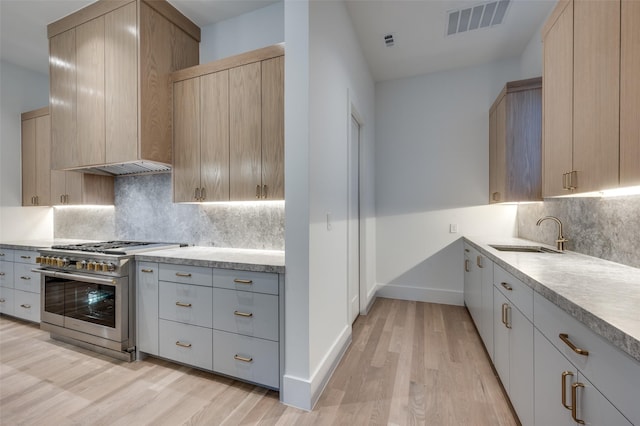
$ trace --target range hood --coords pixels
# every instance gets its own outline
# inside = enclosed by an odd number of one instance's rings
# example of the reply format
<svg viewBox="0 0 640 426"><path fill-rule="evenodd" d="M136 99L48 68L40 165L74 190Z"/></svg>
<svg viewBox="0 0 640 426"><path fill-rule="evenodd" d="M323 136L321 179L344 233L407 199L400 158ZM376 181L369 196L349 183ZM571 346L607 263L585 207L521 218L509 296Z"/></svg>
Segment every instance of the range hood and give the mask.
<svg viewBox="0 0 640 426"><path fill-rule="evenodd" d="M163 163L139 160L130 162L111 164L97 165L78 168L68 169L79 172L103 175L116 176L139 175L144 174L167 173L171 172L171 165Z"/></svg>

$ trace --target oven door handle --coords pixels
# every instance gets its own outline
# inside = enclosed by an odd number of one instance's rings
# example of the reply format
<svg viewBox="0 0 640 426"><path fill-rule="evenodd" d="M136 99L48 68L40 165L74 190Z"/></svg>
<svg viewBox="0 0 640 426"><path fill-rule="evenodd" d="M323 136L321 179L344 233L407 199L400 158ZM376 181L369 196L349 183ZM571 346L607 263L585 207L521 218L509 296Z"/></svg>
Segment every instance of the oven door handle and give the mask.
<svg viewBox="0 0 640 426"><path fill-rule="evenodd" d="M39 273L43 275L57 278L72 279L79 281L97 284L116 285L118 280L112 279L95 277L87 275L82 275L63 272L51 271L43 269L32 269L32 273L33 272Z"/></svg>

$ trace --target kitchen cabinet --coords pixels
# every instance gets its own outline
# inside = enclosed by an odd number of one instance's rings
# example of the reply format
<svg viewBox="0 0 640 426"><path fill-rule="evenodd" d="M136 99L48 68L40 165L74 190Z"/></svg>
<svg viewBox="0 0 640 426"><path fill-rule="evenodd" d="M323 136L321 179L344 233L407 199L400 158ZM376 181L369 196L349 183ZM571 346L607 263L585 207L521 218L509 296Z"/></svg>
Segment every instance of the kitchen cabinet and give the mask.
<svg viewBox="0 0 640 426"><path fill-rule="evenodd" d="M494 300L494 364L503 385L520 420L523 425L533 425L534 420L533 371L534 364L533 355L533 324L524 312L533 313L533 293L531 289L498 266L495 269Z"/></svg>
<svg viewBox="0 0 640 426"><path fill-rule="evenodd" d="M157 263L149 262L136 262L136 269L136 339L137 359L141 359L140 352L152 355L158 356L159 352L159 332L158 328L159 324L158 308L159 298L159 281L158 276L159 267Z"/></svg>
<svg viewBox="0 0 640 426"><path fill-rule="evenodd" d="M640 168L637 161L639 140L635 128L638 114L637 59L637 15L635 2L615 0L599 1L573 0L560 2L550 17L543 32L544 50L544 160L543 164L544 196L555 196L603 190L634 183ZM621 15L623 5L629 16Z"/></svg>
<svg viewBox="0 0 640 426"><path fill-rule="evenodd" d="M526 80L508 82L491 107L489 113L490 125L489 143L490 161L490 203L528 201L542 200L541 158L542 154L542 78L534 78Z"/></svg>
<svg viewBox="0 0 640 426"><path fill-rule="evenodd" d="M0 313L10 315L14 315L14 251L7 249L0 249Z"/></svg>
<svg viewBox="0 0 640 426"><path fill-rule="evenodd" d="M50 185L50 127L49 108L45 107L34 111L26 112L21 115L22 159L22 206L29 206L39 205L44 206L50 205L51 200Z"/></svg>
<svg viewBox="0 0 640 426"><path fill-rule="evenodd" d="M494 266L493 262L469 245L465 243L465 262L464 293L465 303L470 313L491 360L493 360L494 355L493 296L493 282Z"/></svg>
<svg viewBox="0 0 640 426"><path fill-rule="evenodd" d="M39 252L22 250L14 250L14 256L13 273L14 277L13 292L13 315L19 318L34 322L40 322L40 292L41 288L40 279L40 274L32 271L32 268L37 268L38 264L34 262Z"/></svg>
<svg viewBox="0 0 640 426"><path fill-rule="evenodd" d="M57 170L82 168L95 169L114 174L124 174L137 171L165 171L171 163L171 89L169 78L170 72L199 63L200 29L165 1L132 0L115 2L103 0L92 4L48 26L50 53L50 77L52 168Z"/></svg>
<svg viewBox="0 0 640 426"><path fill-rule="evenodd" d="M98 175L71 171L63 171L51 170L51 183L52 205L114 205L114 178L111 176Z"/></svg>
<svg viewBox="0 0 640 426"><path fill-rule="evenodd" d="M271 199L284 199L284 102L284 49L282 45L276 45L179 71L173 74L174 106L174 201L178 202Z"/></svg>

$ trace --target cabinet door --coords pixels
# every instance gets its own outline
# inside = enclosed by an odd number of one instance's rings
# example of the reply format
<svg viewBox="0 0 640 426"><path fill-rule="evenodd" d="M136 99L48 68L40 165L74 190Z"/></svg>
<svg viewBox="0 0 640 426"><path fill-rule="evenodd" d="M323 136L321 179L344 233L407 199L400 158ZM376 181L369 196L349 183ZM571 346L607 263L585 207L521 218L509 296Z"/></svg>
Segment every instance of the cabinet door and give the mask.
<svg viewBox="0 0 640 426"><path fill-rule="evenodd" d="M573 170L577 171L577 189L581 192L617 187L619 183L619 154L620 46L620 0L584 1L575 0L574 5L574 110L573 128L574 136L573 161Z"/></svg>
<svg viewBox="0 0 640 426"><path fill-rule="evenodd" d="M567 193L563 186L563 174L572 170L573 113L573 2L571 1L545 35L543 50L543 151L543 196L552 196L563 195Z"/></svg>
<svg viewBox="0 0 640 426"><path fill-rule="evenodd" d="M534 419L534 366L533 357L534 349L533 324L510 302L510 307L507 313L507 320L511 327L509 331L509 396L513 406L523 426L533 425Z"/></svg>
<svg viewBox="0 0 640 426"><path fill-rule="evenodd" d="M600 393L582 373L578 373L578 382L582 385L576 389L577 409L576 418L583 421L588 425L599 425L632 426L632 424Z"/></svg>
<svg viewBox="0 0 640 426"><path fill-rule="evenodd" d="M284 56L262 61L262 186L262 197L269 199L284 199Z"/></svg>
<svg viewBox="0 0 640 426"><path fill-rule="evenodd" d="M507 201L508 194L506 192L506 164L507 160L506 155L506 146L507 106L507 96L504 96L498 104L496 108L496 140L495 153L496 159L495 182L496 202L500 202Z"/></svg>
<svg viewBox="0 0 640 426"><path fill-rule="evenodd" d="M640 185L640 121L638 117L640 113L640 62L640 0L621 0L621 32L620 109L620 186Z"/></svg>
<svg viewBox="0 0 640 426"><path fill-rule="evenodd" d="M79 172L67 171L65 174L65 204L76 205L83 203L83 174Z"/></svg>
<svg viewBox="0 0 640 426"><path fill-rule="evenodd" d="M65 203L66 185L66 173L68 172L57 170L51 170L51 197L52 205L61 205Z"/></svg>
<svg viewBox="0 0 640 426"><path fill-rule="evenodd" d="M230 99L230 199L235 201L260 199L261 189L261 169L262 165L261 148L261 64L259 62L229 69Z"/></svg>
<svg viewBox="0 0 640 426"><path fill-rule="evenodd" d="M557 426L574 424L571 418L571 411L563 405L562 395L563 383L565 392L565 404L571 407L571 384L577 381L577 370L536 328L534 332L534 348L535 352L534 361L535 376L534 383L535 409L534 417L536 426L558 425ZM570 373L565 375L563 380L563 372Z"/></svg>
<svg viewBox="0 0 640 426"><path fill-rule="evenodd" d="M154 355L158 355L159 345L159 331L158 327L159 315L158 309L159 303L158 263L136 262L136 289L137 311L136 315L137 325L137 350Z"/></svg>
<svg viewBox="0 0 640 426"><path fill-rule="evenodd" d="M88 174L81 174L82 184L81 186L82 194L81 204L94 205L114 205L114 178L111 176Z"/></svg>
<svg viewBox="0 0 640 426"><path fill-rule="evenodd" d="M174 153L173 166L174 202L181 202L198 201L200 184L200 78L188 79L174 83Z"/></svg>
<svg viewBox="0 0 640 426"><path fill-rule="evenodd" d="M14 315L14 294L15 292L13 288L0 287L0 313L10 315Z"/></svg>
<svg viewBox="0 0 640 426"><path fill-rule="evenodd" d="M480 316L481 326L480 333L486 349L491 359L493 360L494 354L494 339L493 335L494 331L493 317L494 313L493 304L493 287L494 263L483 255L481 263L482 266L481 271L481 299Z"/></svg>
<svg viewBox="0 0 640 426"><path fill-rule="evenodd" d="M77 92L76 96L77 110L77 134L74 148L77 152L77 163L73 166L81 166L105 163L105 85L104 72L105 68L104 47L104 17L99 17L76 27L76 64Z"/></svg>
<svg viewBox="0 0 640 426"><path fill-rule="evenodd" d="M201 119L200 178L204 201L229 201L229 72L225 70L200 77L201 103Z"/></svg>
<svg viewBox="0 0 640 426"><path fill-rule="evenodd" d="M51 144L52 154L51 169L63 169L77 164L78 152L74 149L76 138L76 36L75 29L72 29L50 38L50 102L51 128Z"/></svg>
<svg viewBox="0 0 640 426"><path fill-rule="evenodd" d="M36 164L35 160L36 154L36 126L35 119L22 120L22 126L21 130L22 134L22 206L31 206L37 204L35 197L37 193L36 190Z"/></svg>
<svg viewBox="0 0 640 426"><path fill-rule="evenodd" d="M35 119L36 137L35 145L36 147L35 163L36 177L36 192L38 205L45 206L51 205L51 148L50 117L48 114Z"/></svg>
<svg viewBox="0 0 640 426"><path fill-rule="evenodd" d="M494 358L493 360L495 368L507 393L510 394L509 383L509 330L505 322L506 311L509 305L508 300L494 287L493 293L494 299Z"/></svg>

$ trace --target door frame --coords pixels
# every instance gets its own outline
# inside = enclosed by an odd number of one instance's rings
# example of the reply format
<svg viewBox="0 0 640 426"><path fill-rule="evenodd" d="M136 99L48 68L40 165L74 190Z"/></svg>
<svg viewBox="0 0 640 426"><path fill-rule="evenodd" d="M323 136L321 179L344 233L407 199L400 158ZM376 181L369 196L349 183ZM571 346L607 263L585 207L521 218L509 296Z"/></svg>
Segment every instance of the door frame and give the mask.
<svg viewBox="0 0 640 426"><path fill-rule="evenodd" d="M352 172L351 163L352 125L352 118L358 123L359 127L357 147L358 190L357 194L358 200L358 315L362 314L366 314L366 285L363 285L363 273L365 272L363 250L365 246L364 231L365 230L362 218L363 160L363 140L362 136L365 125L362 116L358 111L348 94L347 158L347 185L349 185L349 180ZM349 263L347 259L347 304L348 324L351 325L355 319L351 321L352 313L351 299L349 276ZM349 240L350 228L349 221L347 221L347 250L349 250ZM349 190L347 196L347 209L349 209L350 203Z"/></svg>

